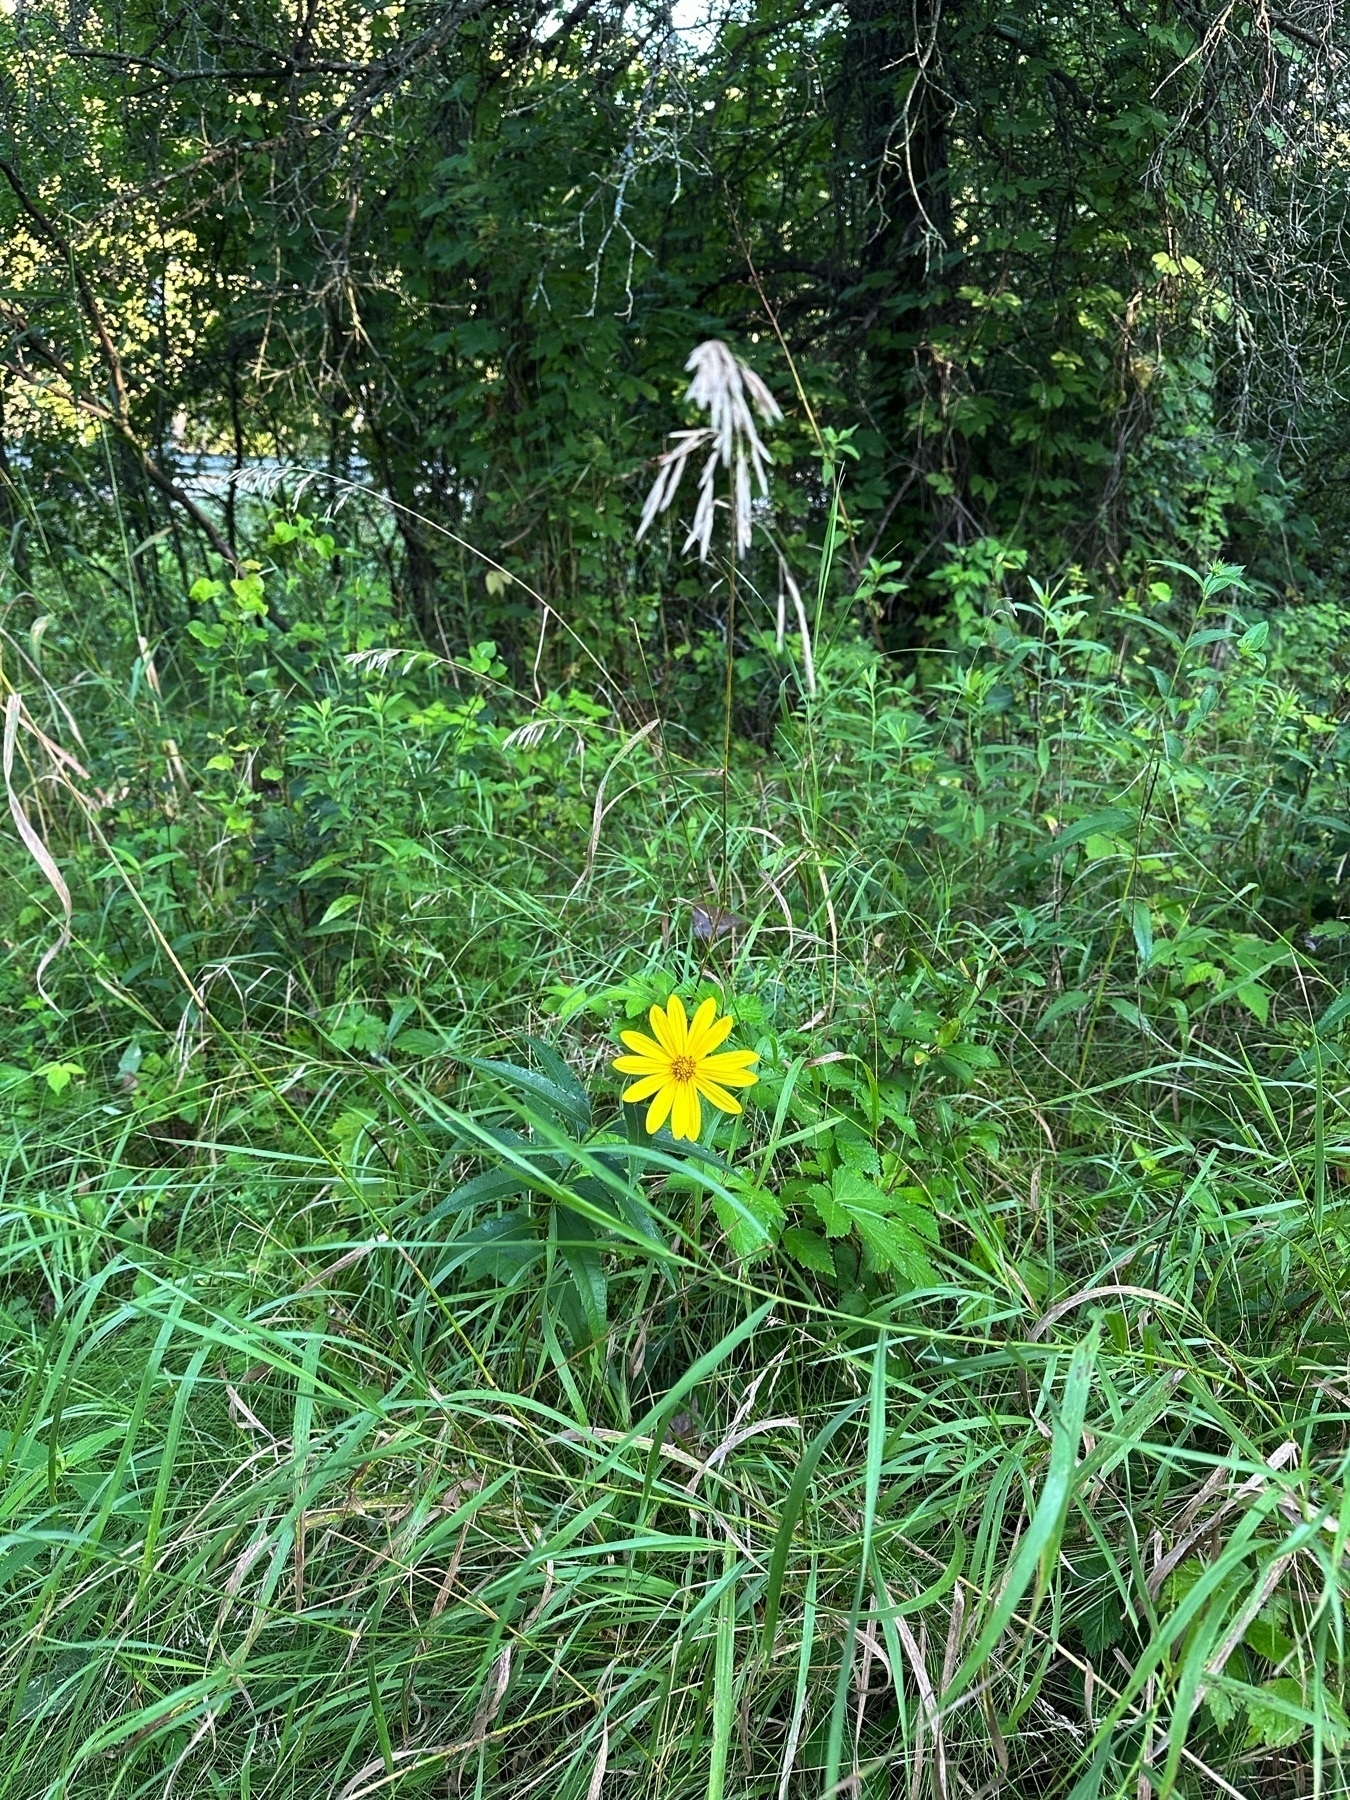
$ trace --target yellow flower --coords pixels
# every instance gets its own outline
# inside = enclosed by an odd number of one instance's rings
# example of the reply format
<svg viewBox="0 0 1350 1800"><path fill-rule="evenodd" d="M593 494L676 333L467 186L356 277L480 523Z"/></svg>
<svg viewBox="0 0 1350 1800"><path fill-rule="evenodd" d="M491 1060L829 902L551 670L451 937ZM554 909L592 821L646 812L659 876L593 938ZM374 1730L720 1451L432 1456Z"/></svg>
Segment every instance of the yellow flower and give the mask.
<svg viewBox="0 0 1350 1800"><path fill-rule="evenodd" d="M718 1019L715 999L704 999L690 1022L678 994L671 996L667 1007L652 1006L649 1016L654 1038L635 1031L620 1032L623 1043L635 1054L614 1058L614 1067L621 1073L640 1077L622 1093L625 1101L651 1100L646 1119L647 1132L656 1133L669 1117L672 1136L693 1141L699 1139L702 1123L700 1095L724 1113L739 1114L742 1106L727 1088L752 1086L759 1078L750 1067L757 1059L756 1052L746 1050L718 1051L735 1024L730 1015Z"/></svg>

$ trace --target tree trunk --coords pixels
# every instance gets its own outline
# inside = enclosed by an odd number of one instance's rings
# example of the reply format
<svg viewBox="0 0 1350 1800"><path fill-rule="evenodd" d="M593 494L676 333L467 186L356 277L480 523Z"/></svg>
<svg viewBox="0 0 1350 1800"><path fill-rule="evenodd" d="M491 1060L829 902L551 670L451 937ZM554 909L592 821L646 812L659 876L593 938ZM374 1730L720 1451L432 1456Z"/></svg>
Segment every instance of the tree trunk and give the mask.
<svg viewBox="0 0 1350 1800"><path fill-rule="evenodd" d="M931 328L942 317L949 290L947 274L953 254L948 167L948 137L953 105L945 80L943 48L958 20L961 0L919 0L909 7L892 0L849 0L838 121L839 152L852 185L862 182L858 278L861 338L867 365L870 415L885 443L888 463L897 482L926 450L912 418L915 405L940 409L944 371L932 352Z"/></svg>

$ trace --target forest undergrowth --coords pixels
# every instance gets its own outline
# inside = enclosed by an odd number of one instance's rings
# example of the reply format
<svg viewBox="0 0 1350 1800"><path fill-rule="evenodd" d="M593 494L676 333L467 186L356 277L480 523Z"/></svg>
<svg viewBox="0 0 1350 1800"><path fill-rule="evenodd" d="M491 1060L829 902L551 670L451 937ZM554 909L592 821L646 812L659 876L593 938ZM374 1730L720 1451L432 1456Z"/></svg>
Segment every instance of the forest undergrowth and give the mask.
<svg viewBox="0 0 1350 1800"><path fill-rule="evenodd" d="M173 656L87 596L9 572L4 604L6 844L0 1314L0 1650L4 1800L189 1795L663 1797L1279 1796L1346 1791L1350 1397L1344 1268L1350 1221L1344 698L1350 631L1333 605L1272 608L1232 569L1156 568L1119 598L1069 580L1048 591L993 560L924 651L888 657L848 629L818 631L810 694L794 638L748 637L731 764L648 693L612 681L579 640L570 680L542 695L487 642L434 654L404 635L374 562L302 516L281 515L245 572L194 585ZM741 1118L707 1120L699 1143L649 1135L611 1066L619 1035L671 996L717 999L760 1069Z"/></svg>

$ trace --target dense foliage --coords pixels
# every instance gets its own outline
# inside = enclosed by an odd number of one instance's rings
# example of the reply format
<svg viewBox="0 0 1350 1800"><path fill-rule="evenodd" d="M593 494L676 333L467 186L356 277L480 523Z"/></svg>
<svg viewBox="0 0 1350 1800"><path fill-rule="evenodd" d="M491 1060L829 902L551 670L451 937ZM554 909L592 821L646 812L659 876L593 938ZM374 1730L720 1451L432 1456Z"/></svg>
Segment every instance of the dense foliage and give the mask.
<svg viewBox="0 0 1350 1800"><path fill-rule="evenodd" d="M629 529L635 478L670 428L683 356L699 337L729 336L786 390L789 353L800 401L774 446L790 554L810 567L802 529L820 505L813 423L850 435L850 585L871 556L900 569L878 612L893 641L911 639L945 546L994 536L1051 566L1087 559L1125 586L1151 555L1230 556L1279 589L1306 585L1313 538L1280 446L1329 428L1343 309L1343 20L1309 0L1281 15L1205 3L1140 12L1084 0L1073 7L747 1L698 23L698 9L585 0L564 16L541 4L313 0L296 20L279 8L135 1L112 8L21 6L6 21L0 198L7 276L5 408L13 460L43 477L10 512L69 554L108 530L71 500L115 484L137 543L168 525L184 558L183 474L204 456L239 468L262 456L375 486L398 505L404 601L438 648L493 635L518 673L533 652L533 612L518 594L489 593L453 532L586 620L611 662L633 659L633 594L652 597L637 620L648 657L721 611L655 547L634 566ZM136 569L157 625L182 624L151 558ZM232 486L223 535L238 540Z"/></svg>
<svg viewBox="0 0 1350 1800"><path fill-rule="evenodd" d="M131 1L0 13L1 395L0 687L7 817L0 909L0 1800L427 1795L905 1800L1332 1796L1349 1791L1347 1183L1350 1179L1350 622L1339 599L1344 20L1328 9L743 3L709 19L659 5L308 0L298 9ZM727 1010L759 1070L743 1112L679 1138L621 1099L618 1037L675 994Z"/></svg>

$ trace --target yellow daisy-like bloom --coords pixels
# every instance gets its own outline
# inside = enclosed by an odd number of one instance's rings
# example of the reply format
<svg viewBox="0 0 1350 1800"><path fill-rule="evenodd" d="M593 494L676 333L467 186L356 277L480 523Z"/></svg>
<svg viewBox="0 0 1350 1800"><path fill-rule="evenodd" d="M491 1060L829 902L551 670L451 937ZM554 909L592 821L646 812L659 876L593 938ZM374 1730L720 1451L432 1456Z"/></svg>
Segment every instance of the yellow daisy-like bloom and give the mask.
<svg viewBox="0 0 1350 1800"><path fill-rule="evenodd" d="M640 1077L624 1090L622 1098L630 1103L651 1099L645 1123L649 1133L656 1133L669 1117L672 1136L692 1141L699 1139L702 1123L700 1095L723 1113L740 1114L742 1105L727 1089L752 1086L759 1078L750 1066L758 1057L750 1050L717 1051L735 1025L731 1015L718 1018L715 999L704 999L690 1022L678 994L671 996L666 1008L652 1006L649 1016L653 1038L632 1030L619 1033L623 1042L634 1054L614 1058L614 1067L621 1073Z"/></svg>

